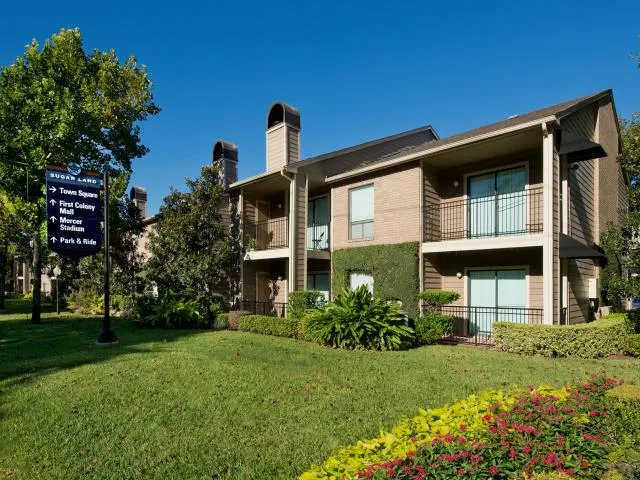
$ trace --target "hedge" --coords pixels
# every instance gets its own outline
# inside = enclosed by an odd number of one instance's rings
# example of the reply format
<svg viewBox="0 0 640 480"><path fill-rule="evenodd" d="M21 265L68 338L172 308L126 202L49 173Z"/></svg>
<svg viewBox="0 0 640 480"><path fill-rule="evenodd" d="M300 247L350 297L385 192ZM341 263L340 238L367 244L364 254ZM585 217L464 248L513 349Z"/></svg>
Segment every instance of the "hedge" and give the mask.
<svg viewBox="0 0 640 480"><path fill-rule="evenodd" d="M624 314L613 314L590 323L565 326L523 324L507 322L498 322L493 325L494 331L494 345L497 350L528 355L541 355L549 357L568 357L591 358L603 357L618 353L623 349L626 337L631 333L632 329Z"/></svg>
<svg viewBox="0 0 640 480"><path fill-rule="evenodd" d="M627 440L634 444L640 445L640 386L631 384L623 384L607 392L605 398L607 410L606 422L611 436L619 440Z"/></svg>
<svg viewBox="0 0 640 480"><path fill-rule="evenodd" d="M238 330L239 321L241 317L253 314L249 311L239 310L233 310L228 312L227 323L227 328L230 330Z"/></svg>
<svg viewBox="0 0 640 480"><path fill-rule="evenodd" d="M419 268L418 243L412 242L409 243L369 246L337 250L332 255L332 290L334 294L349 286L349 273L356 271L371 272L374 278L374 294L384 300L400 300L402 304L402 309L407 311L414 319L418 314Z"/></svg>
<svg viewBox="0 0 640 480"><path fill-rule="evenodd" d="M247 315L239 317L238 330L243 331L267 335L286 337L293 338L298 338L299 326L300 321L296 319L259 315Z"/></svg>
<svg viewBox="0 0 640 480"><path fill-rule="evenodd" d="M627 336L625 340L624 348L624 352L628 355L636 357L640 357L640 333L635 333L637 334L632 334Z"/></svg>

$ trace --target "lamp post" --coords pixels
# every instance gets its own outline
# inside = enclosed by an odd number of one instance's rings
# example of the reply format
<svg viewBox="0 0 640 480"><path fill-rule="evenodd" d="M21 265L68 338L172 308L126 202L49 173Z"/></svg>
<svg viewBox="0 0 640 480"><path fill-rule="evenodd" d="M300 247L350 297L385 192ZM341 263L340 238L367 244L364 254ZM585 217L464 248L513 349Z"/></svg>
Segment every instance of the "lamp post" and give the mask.
<svg viewBox="0 0 640 480"><path fill-rule="evenodd" d="M118 343L118 339L111 328L110 309L110 259L109 236L108 218L109 214L109 199L108 184L109 180L108 165L105 165L103 176L104 200L104 266L104 314L102 330L97 341L97 345L102 346L110 345Z"/></svg>
<svg viewBox="0 0 640 480"><path fill-rule="evenodd" d="M59 314L59 276L62 272L59 266L56 266L53 271L54 275L55 275L56 285L56 312L58 316Z"/></svg>

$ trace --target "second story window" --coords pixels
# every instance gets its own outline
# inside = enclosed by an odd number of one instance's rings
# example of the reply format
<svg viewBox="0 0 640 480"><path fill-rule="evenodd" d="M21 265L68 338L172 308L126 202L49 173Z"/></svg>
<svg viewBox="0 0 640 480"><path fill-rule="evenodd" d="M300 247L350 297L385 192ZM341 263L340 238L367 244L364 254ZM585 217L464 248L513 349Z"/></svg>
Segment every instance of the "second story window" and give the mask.
<svg viewBox="0 0 640 480"><path fill-rule="evenodd" d="M374 226L374 186L372 184L354 188L349 190L349 217L350 239L369 239L373 238Z"/></svg>

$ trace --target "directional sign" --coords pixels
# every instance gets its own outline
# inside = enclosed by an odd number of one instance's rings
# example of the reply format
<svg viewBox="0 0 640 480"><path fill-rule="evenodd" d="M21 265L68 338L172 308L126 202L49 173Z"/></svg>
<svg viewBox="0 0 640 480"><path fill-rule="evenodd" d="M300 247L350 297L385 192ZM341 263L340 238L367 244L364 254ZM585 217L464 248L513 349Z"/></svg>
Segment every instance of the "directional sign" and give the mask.
<svg viewBox="0 0 640 480"><path fill-rule="evenodd" d="M100 249L101 243L100 218L101 212L99 195L100 187L100 178L97 173L80 170L75 164L69 164L68 168L49 166L46 171L48 243L49 249L62 255L76 258L78 257L95 255Z"/></svg>

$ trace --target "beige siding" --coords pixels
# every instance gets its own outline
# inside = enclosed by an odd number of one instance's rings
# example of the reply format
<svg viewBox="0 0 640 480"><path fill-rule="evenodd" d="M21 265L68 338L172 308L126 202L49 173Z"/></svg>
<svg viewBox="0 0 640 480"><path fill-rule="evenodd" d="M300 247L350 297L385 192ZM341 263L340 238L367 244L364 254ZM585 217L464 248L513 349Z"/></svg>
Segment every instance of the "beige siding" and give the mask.
<svg viewBox="0 0 640 480"><path fill-rule="evenodd" d="M434 264L434 258L430 256L424 256L424 290L438 290L442 289L442 278L437 268Z"/></svg>
<svg viewBox="0 0 640 480"><path fill-rule="evenodd" d="M287 144L288 152L288 162L290 163L295 162L300 160L300 131L290 126L287 126L288 146Z"/></svg>
<svg viewBox="0 0 640 480"><path fill-rule="evenodd" d="M598 141L602 146L608 156L598 160L599 202L599 219L598 237L606 228L607 223L618 220L620 210L626 209L626 188L621 168L617 160L619 152L619 138L613 108L609 98L600 105L598 113Z"/></svg>
<svg viewBox="0 0 640 480"><path fill-rule="evenodd" d="M281 124L272 128L266 133L267 139L267 171L271 171L278 170L285 165L285 124Z"/></svg>
<svg viewBox="0 0 640 480"><path fill-rule="evenodd" d="M591 140L595 140L596 110L594 105L589 105L562 119L562 128L571 132L576 136L585 138Z"/></svg>
<svg viewBox="0 0 640 480"><path fill-rule="evenodd" d="M467 205L464 201L466 197L468 178L474 175L524 165L527 173L527 182L529 190L533 190L527 200L528 210L527 225L542 225L542 193L540 189L542 185L542 154L540 150L533 150L514 155L492 158L465 166L451 169L437 170L425 168L424 173L424 195L426 208L424 214L424 235L425 241L433 241L462 238L465 230L466 211ZM442 238L438 237L442 228Z"/></svg>
<svg viewBox="0 0 640 480"><path fill-rule="evenodd" d="M295 244L294 248L296 249L295 258L296 263L295 267L296 277L292 283L293 290L304 290L306 281L306 229L307 221L306 217L307 213L308 190L307 179L307 175L297 174L294 184L295 186L296 215L295 228L296 226L295 240Z"/></svg>
<svg viewBox="0 0 640 480"><path fill-rule="evenodd" d="M420 188L421 176L419 166L415 164L407 168L391 172L385 171L378 176L356 182L341 185L333 188L333 203L332 207L333 237L332 246L333 250L371 245L403 243L413 241L420 241L421 237L419 230L421 209ZM374 235L372 240L349 240L349 189L368 184L374 184Z"/></svg>
<svg viewBox="0 0 640 480"><path fill-rule="evenodd" d="M570 204L569 227L569 234L584 243L588 244L592 244L596 241L595 230L595 193L594 189L595 167L595 160L584 161L579 163L579 168L569 170L569 190Z"/></svg>
<svg viewBox="0 0 640 480"><path fill-rule="evenodd" d="M568 321L570 324L581 323L589 320L588 279L595 277L596 272L592 260L588 259L581 260L579 259L570 259L568 262L569 266L568 271L569 290L568 293Z"/></svg>
<svg viewBox="0 0 640 480"><path fill-rule="evenodd" d="M542 248L524 248L520 249L448 254L425 255L425 289L437 286L436 271L440 278L441 287L435 287L460 293L460 298L454 305L466 306L465 289L465 277L458 279L456 274L460 272L464 274L466 268L479 268L496 269L522 266L528 268L528 308L543 308ZM433 266L427 270L427 265Z"/></svg>
<svg viewBox="0 0 640 480"><path fill-rule="evenodd" d="M560 316L561 278L559 253L560 255L559 243L561 226L560 209L560 158L554 150L552 158L553 158L553 224L552 228L553 242L553 298L552 313L553 317L551 323L555 324L559 324Z"/></svg>

